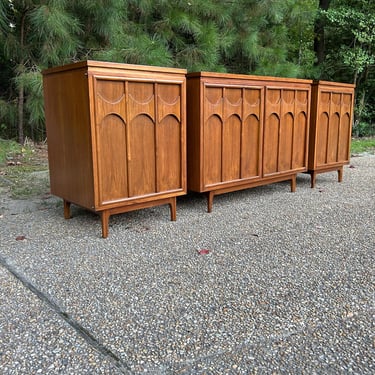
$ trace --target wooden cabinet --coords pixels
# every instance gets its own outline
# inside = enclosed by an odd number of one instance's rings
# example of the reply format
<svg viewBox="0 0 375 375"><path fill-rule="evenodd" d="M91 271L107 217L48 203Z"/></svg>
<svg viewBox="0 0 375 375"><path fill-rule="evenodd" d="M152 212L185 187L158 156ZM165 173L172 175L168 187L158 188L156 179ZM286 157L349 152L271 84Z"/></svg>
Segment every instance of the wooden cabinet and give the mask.
<svg viewBox="0 0 375 375"><path fill-rule="evenodd" d="M310 115L311 81L290 79L217 73L200 72L187 74L188 189L198 192L208 192L208 211L211 212L214 196L223 193L286 180L291 180L291 191L295 190L297 173L307 171L308 136Z"/></svg>
<svg viewBox="0 0 375 375"><path fill-rule="evenodd" d="M169 203L172 221L176 219L176 196L186 194L186 122L185 117L186 95L186 70L90 61L49 69L43 72L46 123L47 129L51 193L64 199L64 213L66 218L70 218L70 204L73 203L101 214L102 236L107 238L109 215Z"/></svg>
<svg viewBox="0 0 375 375"><path fill-rule="evenodd" d="M309 155L308 170L311 175L311 187L315 186L317 174L337 170L338 174L338 181L341 182L343 175L343 165L348 164L350 157L350 147L353 117L354 93L355 85L323 81L314 81L312 88L312 99L311 122L309 145Z"/></svg>

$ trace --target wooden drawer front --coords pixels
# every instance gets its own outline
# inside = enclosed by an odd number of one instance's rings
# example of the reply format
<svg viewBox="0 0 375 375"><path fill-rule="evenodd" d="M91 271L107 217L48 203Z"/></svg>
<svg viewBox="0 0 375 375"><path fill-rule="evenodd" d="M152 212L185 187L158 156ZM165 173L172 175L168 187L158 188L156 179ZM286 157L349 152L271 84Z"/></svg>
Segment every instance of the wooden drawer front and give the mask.
<svg viewBox="0 0 375 375"><path fill-rule="evenodd" d="M98 169L99 200L101 204L105 204L134 197L145 196L173 190L183 189L182 174L183 137L181 104L182 88L180 84L174 84L128 80L112 79L95 77L96 133Z"/></svg>
<svg viewBox="0 0 375 375"><path fill-rule="evenodd" d="M266 88L265 106L264 142L263 151L263 175L265 176L293 171L305 171L307 168L307 149L309 118L309 111L310 89L272 88Z"/></svg>
<svg viewBox="0 0 375 375"><path fill-rule="evenodd" d="M350 153L350 145L352 114L352 108L353 94L351 93L330 91L322 89L319 94L319 98L317 107L316 140L316 165L317 167L329 164L344 163L349 161Z"/></svg>
<svg viewBox="0 0 375 375"><path fill-rule="evenodd" d="M263 89L258 87L247 87L215 86L205 85L204 90L204 98L203 156L203 173L205 186L217 184L260 176L261 170L260 165L261 145L262 97Z"/></svg>

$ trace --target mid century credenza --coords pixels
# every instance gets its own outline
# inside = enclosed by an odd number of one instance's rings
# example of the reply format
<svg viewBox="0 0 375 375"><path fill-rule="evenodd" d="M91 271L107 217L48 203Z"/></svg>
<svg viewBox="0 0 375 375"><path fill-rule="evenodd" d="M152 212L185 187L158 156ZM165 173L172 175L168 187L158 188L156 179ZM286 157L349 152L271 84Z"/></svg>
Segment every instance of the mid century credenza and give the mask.
<svg viewBox="0 0 375 375"><path fill-rule="evenodd" d="M51 189L51 193L62 198L64 202L64 216L70 218L70 204L72 203L101 214L102 236L107 238L109 217L113 214L164 204L169 204L172 220L176 220L176 196L186 194L186 70L93 61L84 61L43 71L44 93Z"/></svg>
<svg viewBox="0 0 375 375"><path fill-rule="evenodd" d="M187 80L188 189L197 192L206 192L208 196L208 213L212 210L213 199L215 195L281 181L290 180L292 192L296 187L296 174L307 171L308 142L310 114L311 86L312 81L307 80L204 72L188 73Z"/></svg>
<svg viewBox="0 0 375 375"><path fill-rule="evenodd" d="M327 172L334 171L338 171L338 181L341 182L343 177L343 165L348 164L350 159L350 149L353 117L354 95L355 85L342 83L323 81L314 81L312 88L311 120L310 127L309 152L308 172L311 174L311 187L315 187L317 174Z"/></svg>

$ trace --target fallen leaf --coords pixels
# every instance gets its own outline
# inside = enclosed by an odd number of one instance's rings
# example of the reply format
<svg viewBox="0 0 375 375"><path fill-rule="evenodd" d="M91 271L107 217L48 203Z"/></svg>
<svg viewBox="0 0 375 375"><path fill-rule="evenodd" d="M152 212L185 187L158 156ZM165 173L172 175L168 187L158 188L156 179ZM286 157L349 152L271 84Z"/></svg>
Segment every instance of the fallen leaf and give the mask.
<svg viewBox="0 0 375 375"><path fill-rule="evenodd" d="M26 236L20 235L22 236L17 236L16 239L16 241L22 241L26 239Z"/></svg>
<svg viewBox="0 0 375 375"><path fill-rule="evenodd" d="M356 167L353 165L349 165L349 169L350 168L354 169Z"/></svg>
<svg viewBox="0 0 375 375"><path fill-rule="evenodd" d="M198 250L198 254L201 255L206 255L210 253L210 250L206 249L200 249L202 250Z"/></svg>

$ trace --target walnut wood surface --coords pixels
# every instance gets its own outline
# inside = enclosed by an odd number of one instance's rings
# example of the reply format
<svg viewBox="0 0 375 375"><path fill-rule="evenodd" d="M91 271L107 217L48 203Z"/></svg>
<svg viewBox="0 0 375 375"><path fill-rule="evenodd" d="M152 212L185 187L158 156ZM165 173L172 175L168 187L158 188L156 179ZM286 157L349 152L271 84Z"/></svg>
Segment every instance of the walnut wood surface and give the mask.
<svg viewBox="0 0 375 375"><path fill-rule="evenodd" d="M315 81L312 86L312 103L310 133L309 146L309 156L308 171L311 175L311 187L315 186L316 178L316 174L338 170L338 181L341 182L343 177L343 165L348 164L350 159L350 148L353 117L354 95L354 85L323 81Z"/></svg>
<svg viewBox="0 0 375 375"><path fill-rule="evenodd" d="M46 120L51 186L51 192L64 199L64 217L70 217L70 202L102 214L102 237L108 236L108 219L111 214L168 203L171 207L171 216L175 218L175 197L186 193L186 116L185 109L186 95L185 70L91 61L86 61L50 69L43 72Z"/></svg>
<svg viewBox="0 0 375 375"><path fill-rule="evenodd" d="M285 180L294 181L291 189L295 191L295 177L297 173L307 171L308 137L310 114L311 81L293 79L202 72L187 74L188 154L188 189L199 192L209 192L208 212L212 207L213 196L222 193Z"/></svg>

